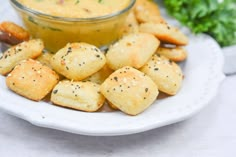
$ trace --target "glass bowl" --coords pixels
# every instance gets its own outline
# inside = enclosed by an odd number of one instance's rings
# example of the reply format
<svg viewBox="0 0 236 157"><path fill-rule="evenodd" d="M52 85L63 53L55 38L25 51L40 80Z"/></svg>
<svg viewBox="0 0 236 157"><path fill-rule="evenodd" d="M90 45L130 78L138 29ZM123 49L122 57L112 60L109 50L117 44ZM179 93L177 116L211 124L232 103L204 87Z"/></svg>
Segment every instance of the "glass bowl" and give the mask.
<svg viewBox="0 0 236 157"><path fill-rule="evenodd" d="M33 38L40 38L45 42L45 47L48 51L55 52L66 45L67 43L72 42L86 42L94 45L101 48L106 47L114 42L121 37L122 33L122 28L124 24L126 18L129 12L135 3L135 0L130 0L129 5L121 10L110 14L96 17L86 18L69 18L56 16L52 16L48 14L45 14L29 8L23 5L16 0L10 0L11 4L16 10L22 19L25 26Z"/></svg>

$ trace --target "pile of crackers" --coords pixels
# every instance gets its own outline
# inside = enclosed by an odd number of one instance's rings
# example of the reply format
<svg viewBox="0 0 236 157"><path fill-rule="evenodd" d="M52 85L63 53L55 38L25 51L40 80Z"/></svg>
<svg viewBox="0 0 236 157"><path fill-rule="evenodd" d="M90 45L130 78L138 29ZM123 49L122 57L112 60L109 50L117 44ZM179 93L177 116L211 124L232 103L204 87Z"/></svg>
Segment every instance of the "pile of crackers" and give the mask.
<svg viewBox="0 0 236 157"><path fill-rule="evenodd" d="M183 80L183 74L181 69L177 63L185 60L188 54L183 47L188 44L188 38L178 29L168 24L161 16L157 5L151 1L145 0L138 0L127 18L125 26L123 30L124 36L108 48L107 52L103 52L95 46L90 44L81 42L69 43L54 54L45 51L43 41L39 39L29 39L29 34L22 28L10 22L3 22L0 26L0 40L14 45L4 52L0 58L0 73L6 77L6 83L9 89L18 94L26 98L36 101L43 101L46 96L50 95L50 100L53 104L82 111L91 112L97 111L106 103L115 110L119 110L129 115L137 115L141 113L155 102L160 92L173 96L177 94L181 88ZM14 38L14 43L12 43L10 38Z"/></svg>

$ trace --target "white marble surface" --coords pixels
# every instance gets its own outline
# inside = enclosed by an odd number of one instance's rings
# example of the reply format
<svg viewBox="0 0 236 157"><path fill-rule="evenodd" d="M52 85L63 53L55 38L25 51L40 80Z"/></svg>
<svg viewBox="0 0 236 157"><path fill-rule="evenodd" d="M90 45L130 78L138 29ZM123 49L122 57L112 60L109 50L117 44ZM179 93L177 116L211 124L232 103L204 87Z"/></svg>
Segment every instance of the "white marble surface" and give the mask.
<svg viewBox="0 0 236 157"><path fill-rule="evenodd" d="M39 156L48 157L93 157L91 156L100 157L138 157L170 157L174 156L187 157L235 157L236 153L236 124L236 98L235 94L236 86L236 75L227 77L222 84L216 97L210 102L208 106L199 113L190 119L179 123L138 134L125 136L109 137L91 137L72 134L63 132L34 126L22 120L18 119L0 111L0 157L35 157Z"/></svg>

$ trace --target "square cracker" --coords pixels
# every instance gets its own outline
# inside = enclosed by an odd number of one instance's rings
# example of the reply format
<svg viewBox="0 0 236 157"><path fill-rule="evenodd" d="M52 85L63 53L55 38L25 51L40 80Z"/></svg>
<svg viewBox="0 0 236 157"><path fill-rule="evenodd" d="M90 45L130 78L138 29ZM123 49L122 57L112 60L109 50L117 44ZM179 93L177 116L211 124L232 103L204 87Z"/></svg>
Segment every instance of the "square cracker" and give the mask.
<svg viewBox="0 0 236 157"><path fill-rule="evenodd" d="M0 74L5 75L11 71L17 64L23 60L29 59L29 58L33 59L37 57L42 54L42 50L44 49L44 45L42 40L40 39L31 39L33 40L26 41L19 44L10 48L6 51L3 54L0 58Z"/></svg>
<svg viewBox="0 0 236 157"><path fill-rule="evenodd" d="M109 76L101 86L101 91L102 93L110 103L120 110L129 115L136 115L142 112L146 109L155 101L158 94L158 89L155 83L147 76L143 73L131 67L126 66L116 71Z"/></svg>
<svg viewBox="0 0 236 157"><path fill-rule="evenodd" d="M141 24L139 29L140 31L141 32L153 34L155 36L161 41L167 43L176 45L183 46L188 44L188 37L177 28L169 25L167 23L163 22L154 23L152 22L147 22L149 23L145 23Z"/></svg>
<svg viewBox="0 0 236 157"><path fill-rule="evenodd" d="M69 43L64 47L61 49L51 58L50 63L55 71L56 71L60 74L71 80L79 81L84 79L99 71L106 64L106 60L105 56L101 51L101 50L94 46L90 44L89 44L81 42L77 43Z"/></svg>
<svg viewBox="0 0 236 157"><path fill-rule="evenodd" d="M181 69L179 65L174 62L163 56L158 54L154 54L152 57L140 70L141 71L146 74L155 82L158 87L159 90L169 95L176 95L180 89L182 85L183 78L183 74Z"/></svg>
<svg viewBox="0 0 236 157"><path fill-rule="evenodd" d="M6 83L9 89L10 89L16 93L25 97L32 100L38 101L44 98L53 88L58 82L59 77L58 76L55 72L48 67L43 65L39 62L31 59L27 60L24 60L14 68L12 72L8 75L6 79Z"/></svg>
<svg viewBox="0 0 236 157"><path fill-rule="evenodd" d="M104 96L100 93L100 85L92 82L73 81L67 80L63 80L58 83L53 90L52 94L51 95L51 101L56 105L60 106L88 112L94 112L101 108L103 105L105 100Z"/></svg>
<svg viewBox="0 0 236 157"><path fill-rule="evenodd" d="M143 66L155 52L159 46L160 45L160 41L153 36L152 34L144 33L133 33L135 34L130 34L125 36L113 45L111 46L110 47L106 55L107 63L110 68L114 70L127 66L129 66L133 67L137 69Z"/></svg>

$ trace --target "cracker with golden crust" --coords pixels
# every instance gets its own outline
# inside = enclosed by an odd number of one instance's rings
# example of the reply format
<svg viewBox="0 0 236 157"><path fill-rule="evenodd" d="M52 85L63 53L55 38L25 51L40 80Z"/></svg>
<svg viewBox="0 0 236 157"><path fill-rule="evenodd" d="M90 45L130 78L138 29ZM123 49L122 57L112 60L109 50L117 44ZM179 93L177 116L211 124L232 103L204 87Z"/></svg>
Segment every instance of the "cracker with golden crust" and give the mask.
<svg viewBox="0 0 236 157"><path fill-rule="evenodd" d="M64 80L55 86L51 95L51 101L56 105L60 106L74 109L89 112L94 112L101 108L104 104L105 100L104 96L100 93L100 85L92 82L73 81L65 80Z"/></svg>
<svg viewBox="0 0 236 157"><path fill-rule="evenodd" d="M126 21L123 28L123 34L138 33L139 31L139 24L135 16L133 10L132 13L131 11L127 17Z"/></svg>
<svg viewBox="0 0 236 157"><path fill-rule="evenodd" d="M102 84L109 76L109 75L113 73L113 70L109 68L107 64L105 64L102 69L101 69L97 72L83 80L84 81L90 81L98 84Z"/></svg>
<svg viewBox="0 0 236 157"><path fill-rule="evenodd" d="M52 66L55 71L69 79L79 81L84 79L99 71L106 63L106 59L103 53L96 47L92 45L85 43L68 43L65 47L61 49L51 58L50 62Z"/></svg>
<svg viewBox="0 0 236 157"><path fill-rule="evenodd" d="M120 69L119 69L110 75L101 86L101 92L110 103L120 110L129 115L136 115L142 112L150 106L156 99L158 94L159 94L158 89L156 85L152 80L151 78L147 76L143 73L131 67L127 66Z"/></svg>
<svg viewBox="0 0 236 157"><path fill-rule="evenodd" d="M147 62L145 66L144 66L139 70L141 71L147 75L155 82L158 87L159 90L167 94L172 95L176 95L180 89L182 85L183 78L183 74L181 69L175 62L171 61L162 55L154 54L151 59Z"/></svg>
<svg viewBox="0 0 236 157"><path fill-rule="evenodd" d="M138 69L139 68L143 66L155 52L159 46L161 42L152 35L147 33L136 33L134 34L130 34L125 36L109 48L109 49L106 55L108 65L111 69L116 70L125 66L130 66Z"/></svg>
<svg viewBox="0 0 236 157"><path fill-rule="evenodd" d="M53 88L58 82L59 78L57 74L53 70L48 67L43 65L39 62L31 59L27 60L25 60L20 62L14 69L6 78L6 83L9 89L10 89L16 93L34 101L39 101L45 97Z"/></svg>
<svg viewBox="0 0 236 157"><path fill-rule="evenodd" d="M11 71L20 61L31 58L32 59L33 59L41 55L44 48L44 44L43 44L42 40L38 39L31 39L33 40L26 41L19 44L10 48L4 52L0 58L0 74L5 75Z"/></svg>
<svg viewBox="0 0 236 157"><path fill-rule="evenodd" d="M18 25L12 22L6 21L1 23L0 24L0 41L3 42L4 42L11 45L15 45L21 43L21 42L29 40L30 36L30 34L25 29Z"/></svg>
<svg viewBox="0 0 236 157"><path fill-rule="evenodd" d="M173 61L178 62L184 61L187 57L187 51L182 47L176 46L178 47L159 47L156 52L156 53L164 56Z"/></svg>
<svg viewBox="0 0 236 157"><path fill-rule="evenodd" d="M156 36L160 41L176 45L187 45L188 43L188 37L181 32L178 28L171 26L166 23L161 23L163 22L156 23L150 22L148 23L144 23L140 25L140 32L143 32L152 34Z"/></svg>
<svg viewBox="0 0 236 157"><path fill-rule="evenodd" d="M135 16L139 23L152 22L165 22L165 21L162 17L160 13L159 6L158 8L157 4L151 1L147 0L137 0L135 5L134 8L134 12Z"/></svg>

